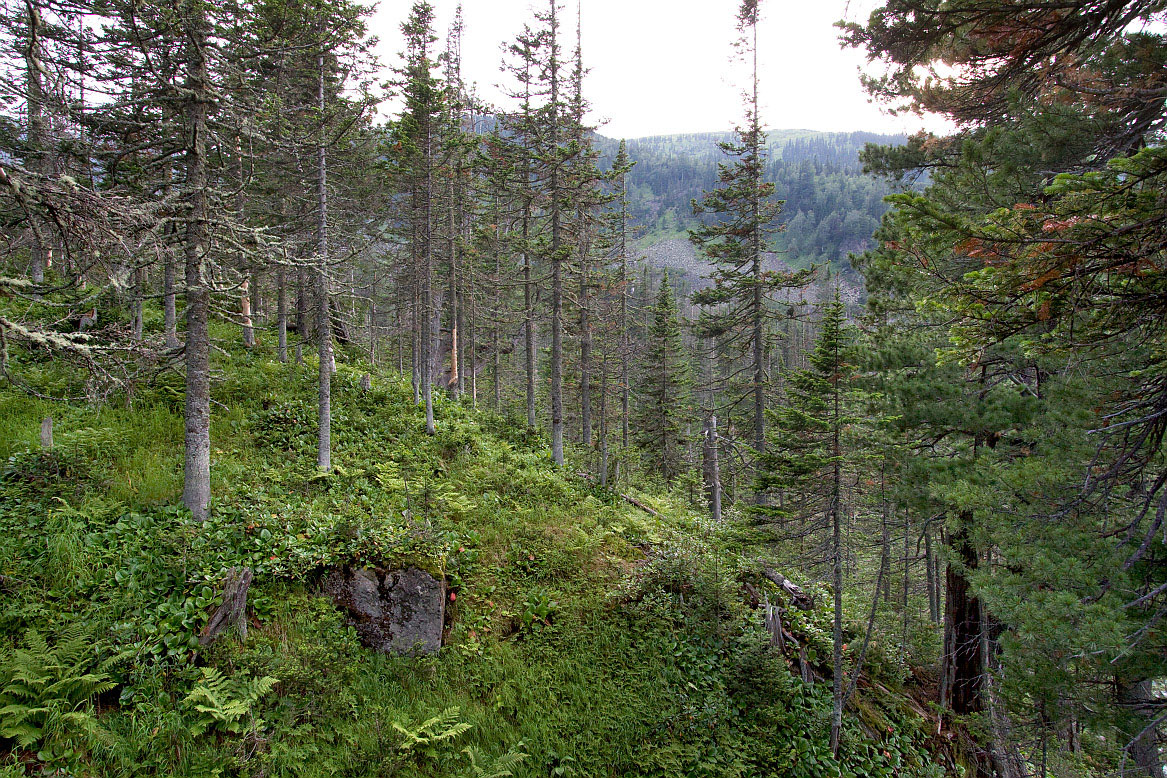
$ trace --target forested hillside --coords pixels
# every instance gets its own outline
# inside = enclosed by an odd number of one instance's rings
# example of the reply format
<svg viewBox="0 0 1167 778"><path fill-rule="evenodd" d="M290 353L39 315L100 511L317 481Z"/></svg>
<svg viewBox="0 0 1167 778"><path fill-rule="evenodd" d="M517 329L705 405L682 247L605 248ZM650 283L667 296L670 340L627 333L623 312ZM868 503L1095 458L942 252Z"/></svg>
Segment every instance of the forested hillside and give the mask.
<svg viewBox="0 0 1167 778"><path fill-rule="evenodd" d="M1162 778L1167 674L1167 83L1162 1L889 0L839 32L867 61L862 87L899 116L944 118L949 136L766 132L762 84L791 74L763 67L761 28L787 22L782 8L753 0L722 9L732 25L740 115L713 118L731 134L608 141L595 132L582 9L542 0L506 33L499 71L464 73L463 43L475 35L456 5L442 31L427 0L399 9L399 52L380 60L369 7L353 0L25 0L0 9L0 775L465 776L900 778ZM494 104L468 84L500 80ZM630 89L659 76L628 72Z"/></svg>
<svg viewBox="0 0 1167 778"><path fill-rule="evenodd" d="M866 144L901 146L907 138L862 132L830 133L796 130L771 130L767 132L767 159L763 177L775 184L775 196L787 201L779 220L784 230L774 238L773 248L784 253L783 260L794 266L831 263L840 269L848 269L847 254L867 250L872 235L887 207L883 198L893 190L886 180L862 174L860 154ZM630 213L641 231L639 242L652 257L661 256L663 264L669 261L669 253L652 250L660 242L685 237L685 231L697 224L690 203L717 183L717 165L723 160L718 144L732 140L731 132L701 134L637 138L626 141L629 154L637 163L628 176ZM606 159L613 155L618 142L604 138L596 145ZM683 261L679 256L670 262Z"/></svg>

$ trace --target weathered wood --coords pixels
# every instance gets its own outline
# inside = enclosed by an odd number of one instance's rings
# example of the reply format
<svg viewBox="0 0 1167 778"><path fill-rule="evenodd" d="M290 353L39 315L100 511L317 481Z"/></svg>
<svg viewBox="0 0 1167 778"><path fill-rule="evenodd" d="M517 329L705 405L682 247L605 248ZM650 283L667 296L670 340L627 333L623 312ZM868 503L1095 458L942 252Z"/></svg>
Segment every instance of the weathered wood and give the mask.
<svg viewBox="0 0 1167 778"><path fill-rule="evenodd" d="M663 519L667 517L638 499L628 494L619 493L620 497L630 504L655 517ZM597 479L592 474L582 471L578 471L576 475L590 482L595 483Z"/></svg>
<svg viewBox="0 0 1167 778"><path fill-rule="evenodd" d="M758 561L762 568L762 575L780 587L791 599L792 604L801 610L812 610L814 606L813 598L806 594L800 587L793 583L776 571L763 561L759 559Z"/></svg>
<svg viewBox="0 0 1167 778"><path fill-rule="evenodd" d="M785 653L785 641L784 630L781 615L781 611L779 607L770 603L767 599L764 605L765 611L765 626L771 637L771 646L775 648L780 652Z"/></svg>
<svg viewBox="0 0 1167 778"><path fill-rule="evenodd" d="M47 451L52 449L53 445L53 422L52 417L45 417L42 422L40 432L40 441L42 449Z"/></svg>
<svg viewBox="0 0 1167 778"><path fill-rule="evenodd" d="M230 568L225 578L222 602L215 611L199 635L199 645L206 646L212 644L228 626L234 625L241 640L245 640L247 633L247 592L253 577L252 569L245 567L243 568Z"/></svg>

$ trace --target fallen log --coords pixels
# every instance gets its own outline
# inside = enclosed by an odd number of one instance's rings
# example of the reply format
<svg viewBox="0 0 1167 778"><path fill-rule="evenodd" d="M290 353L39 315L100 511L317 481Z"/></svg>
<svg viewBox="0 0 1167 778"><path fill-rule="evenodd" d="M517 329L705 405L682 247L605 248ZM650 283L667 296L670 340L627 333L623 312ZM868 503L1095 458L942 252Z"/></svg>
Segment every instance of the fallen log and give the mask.
<svg viewBox="0 0 1167 778"><path fill-rule="evenodd" d="M772 568L763 560L759 559L758 562L761 566L763 576L777 585L789 596L793 605L800 610L813 610L814 606L813 598L808 595L798 586Z"/></svg>
<svg viewBox="0 0 1167 778"><path fill-rule="evenodd" d="M667 517L636 498L624 493L617 493L620 497L633 506L655 517L663 519ZM595 483L597 479L589 473L578 470L577 475L587 481Z"/></svg>

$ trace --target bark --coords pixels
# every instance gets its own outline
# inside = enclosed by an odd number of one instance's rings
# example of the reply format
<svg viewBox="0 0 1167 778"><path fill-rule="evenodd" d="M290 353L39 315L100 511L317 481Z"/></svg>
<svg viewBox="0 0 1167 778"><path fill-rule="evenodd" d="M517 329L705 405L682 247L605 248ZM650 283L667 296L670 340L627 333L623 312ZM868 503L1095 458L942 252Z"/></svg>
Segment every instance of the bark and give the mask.
<svg viewBox="0 0 1167 778"><path fill-rule="evenodd" d="M296 292L295 313L296 331L301 341L307 340L306 322L307 316L307 292L306 271L303 266L297 266L297 279Z"/></svg>
<svg viewBox="0 0 1167 778"><path fill-rule="evenodd" d="M318 410L318 468L324 471L331 471L331 393L330 381L333 367L332 356L329 283L327 266L328 250L327 221L327 161L322 128L317 147L317 247L318 319L317 326L319 365ZM325 77L324 54L320 52L317 59L317 94L318 108L323 115L325 107L324 83Z"/></svg>
<svg viewBox="0 0 1167 778"><path fill-rule="evenodd" d="M282 264L277 267L276 283L277 287L277 318L278 340L278 358L281 363L286 363L288 359L287 342L287 309L286 268Z"/></svg>
<svg viewBox="0 0 1167 778"><path fill-rule="evenodd" d="M600 463L600 484L603 489L608 487L608 468L609 464L608 439L607 385L607 359L605 355L600 372L600 412L599 433Z"/></svg>
<svg viewBox="0 0 1167 778"><path fill-rule="evenodd" d="M241 299L240 301L243 345L247 348L252 348L255 344L255 338L250 295L250 281L245 279L240 288Z"/></svg>
<svg viewBox="0 0 1167 778"><path fill-rule="evenodd" d="M230 626L235 626L241 641L247 638L247 593L254 574L248 567L238 568L233 567L227 572L221 604L216 609L205 627L200 631L198 641L200 646L209 646Z"/></svg>
<svg viewBox="0 0 1167 778"><path fill-rule="evenodd" d="M946 577L944 648L942 659L942 690L941 705L956 716L983 711L982 687L985 670L980 644L982 616L979 600L972 594L966 572L977 570L979 559L968 538L966 529L962 529L950 536L950 549L955 559L948 566Z"/></svg>
<svg viewBox="0 0 1167 778"><path fill-rule="evenodd" d="M457 276L457 254L455 201L456 197L454 177L450 176L448 187L448 223L447 250L450 262L448 283L450 335L451 346L449 379L447 385L454 399L459 397L462 387L462 378L460 373L459 326L460 315Z"/></svg>
<svg viewBox="0 0 1167 778"><path fill-rule="evenodd" d="M929 610L929 616L932 623L939 624L941 619L940 610L940 602L938 597L937 572L937 564L933 548L931 529L926 527L924 531L926 581Z"/></svg>
<svg viewBox="0 0 1167 778"><path fill-rule="evenodd" d="M1130 682L1121 682L1116 683L1119 704L1128 710L1134 723L1132 730L1127 737L1130 741L1126 746L1126 757L1135 764L1135 769L1128 768L1122 775L1160 778L1163 774L1163 767L1159 752L1159 739L1157 727L1153 726L1154 720L1160 709L1155 705L1156 697L1151 679L1141 679Z"/></svg>
<svg viewBox="0 0 1167 778"><path fill-rule="evenodd" d="M842 630L842 611L843 561L841 489L842 485L840 429L841 425L839 385L836 381L833 385L832 436L833 468L830 501L830 520L832 529L833 585L834 618L833 623L833 653L834 667L833 690L833 705L830 744L832 755L837 754L841 731L842 711L844 699L843 683ZM837 338L833 364L839 365L838 343ZM756 29L755 25L755 51L756 47Z"/></svg>
<svg viewBox="0 0 1167 778"><path fill-rule="evenodd" d="M44 115L44 97L40 34L41 20L40 11L32 0L26 0L27 17L29 37L25 51L25 59L27 78L27 140L30 150L28 167L33 173L48 174L46 143L47 137ZM43 245L39 231L34 224L32 231L32 244L30 256L29 277L34 284L42 284L44 280L47 247Z"/></svg>
<svg viewBox="0 0 1167 778"><path fill-rule="evenodd" d="M791 599L791 604L800 610L813 610L814 606L813 598L808 595L798 586L776 571L764 559L758 559L763 577L779 586Z"/></svg>
<svg viewBox="0 0 1167 778"><path fill-rule="evenodd" d="M132 328L131 339L136 342L142 341L144 328L144 317L143 302L146 290L146 276L144 267L138 266L133 271L134 282L132 296Z"/></svg>
<svg viewBox="0 0 1167 778"><path fill-rule="evenodd" d="M522 224L523 246L524 309L525 315L524 326L526 381L526 399L528 428L531 432L536 429L536 407L535 403L536 373L536 350L534 320L534 288L530 253L527 247L529 224L529 202L525 207Z"/></svg>
<svg viewBox="0 0 1167 778"><path fill-rule="evenodd" d="M177 324L174 257L170 250L166 249L163 254L163 300L164 334L166 348L170 350L178 349L181 345L177 335Z"/></svg>
<svg viewBox="0 0 1167 778"><path fill-rule="evenodd" d="M717 431L717 419L716 415L711 415L707 423L704 439L704 455L706 463L706 491L709 503L711 520L719 524L722 519L722 509L721 480L719 456L719 439Z"/></svg>
<svg viewBox="0 0 1167 778"><path fill-rule="evenodd" d="M591 385L591 352L592 346L591 327L589 319L589 295L587 264L587 240L581 237L580 244L580 282L579 297L580 315L579 319L580 333L580 391L581 413L581 444L590 448L592 440ZM581 223L581 231L585 229L582 225L584 214L578 210L577 216Z"/></svg>
<svg viewBox="0 0 1167 778"><path fill-rule="evenodd" d="M203 266L207 240L207 191L206 144L208 106L211 99L205 50L207 21L204 8L197 2L187 2L182 5L184 31L187 42L185 55L186 183L188 210L184 250L186 285L186 389L184 413L184 479L183 502L197 521L207 519L210 497L210 385L208 316L210 299Z"/></svg>
<svg viewBox="0 0 1167 778"><path fill-rule="evenodd" d="M550 147L553 155L549 187L551 227L552 301L551 389L552 454L554 463L558 466L564 465L563 412L562 390L563 386L563 263L561 253L562 238L561 231L561 201L559 159L559 81L557 0L550 0L549 33L550 58L549 67L550 89Z"/></svg>

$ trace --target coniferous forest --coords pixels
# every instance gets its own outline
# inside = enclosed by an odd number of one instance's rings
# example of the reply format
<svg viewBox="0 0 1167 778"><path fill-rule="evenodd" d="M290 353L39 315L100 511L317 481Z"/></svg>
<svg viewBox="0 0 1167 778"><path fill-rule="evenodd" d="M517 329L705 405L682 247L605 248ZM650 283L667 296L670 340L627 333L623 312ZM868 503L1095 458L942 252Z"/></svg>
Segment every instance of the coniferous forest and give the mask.
<svg viewBox="0 0 1167 778"><path fill-rule="evenodd" d="M762 114L759 26L784 11L766 0L730 4L741 112L712 120L733 131L614 139L592 123L588 43L574 5L540 0L501 48L498 74L468 73L461 52L475 31L458 10L446 29L427 0L395 6L402 50L381 62L367 6L353 0L5 0L0 22L0 776L682 776L1058 778L1162 777L1167 703L1167 225L1167 4L1162 0L883 0L866 19L838 24L839 46L867 57L862 86L887 111L942 120L948 131L901 135L768 129ZM472 84L499 78L502 96L487 101Z"/></svg>

